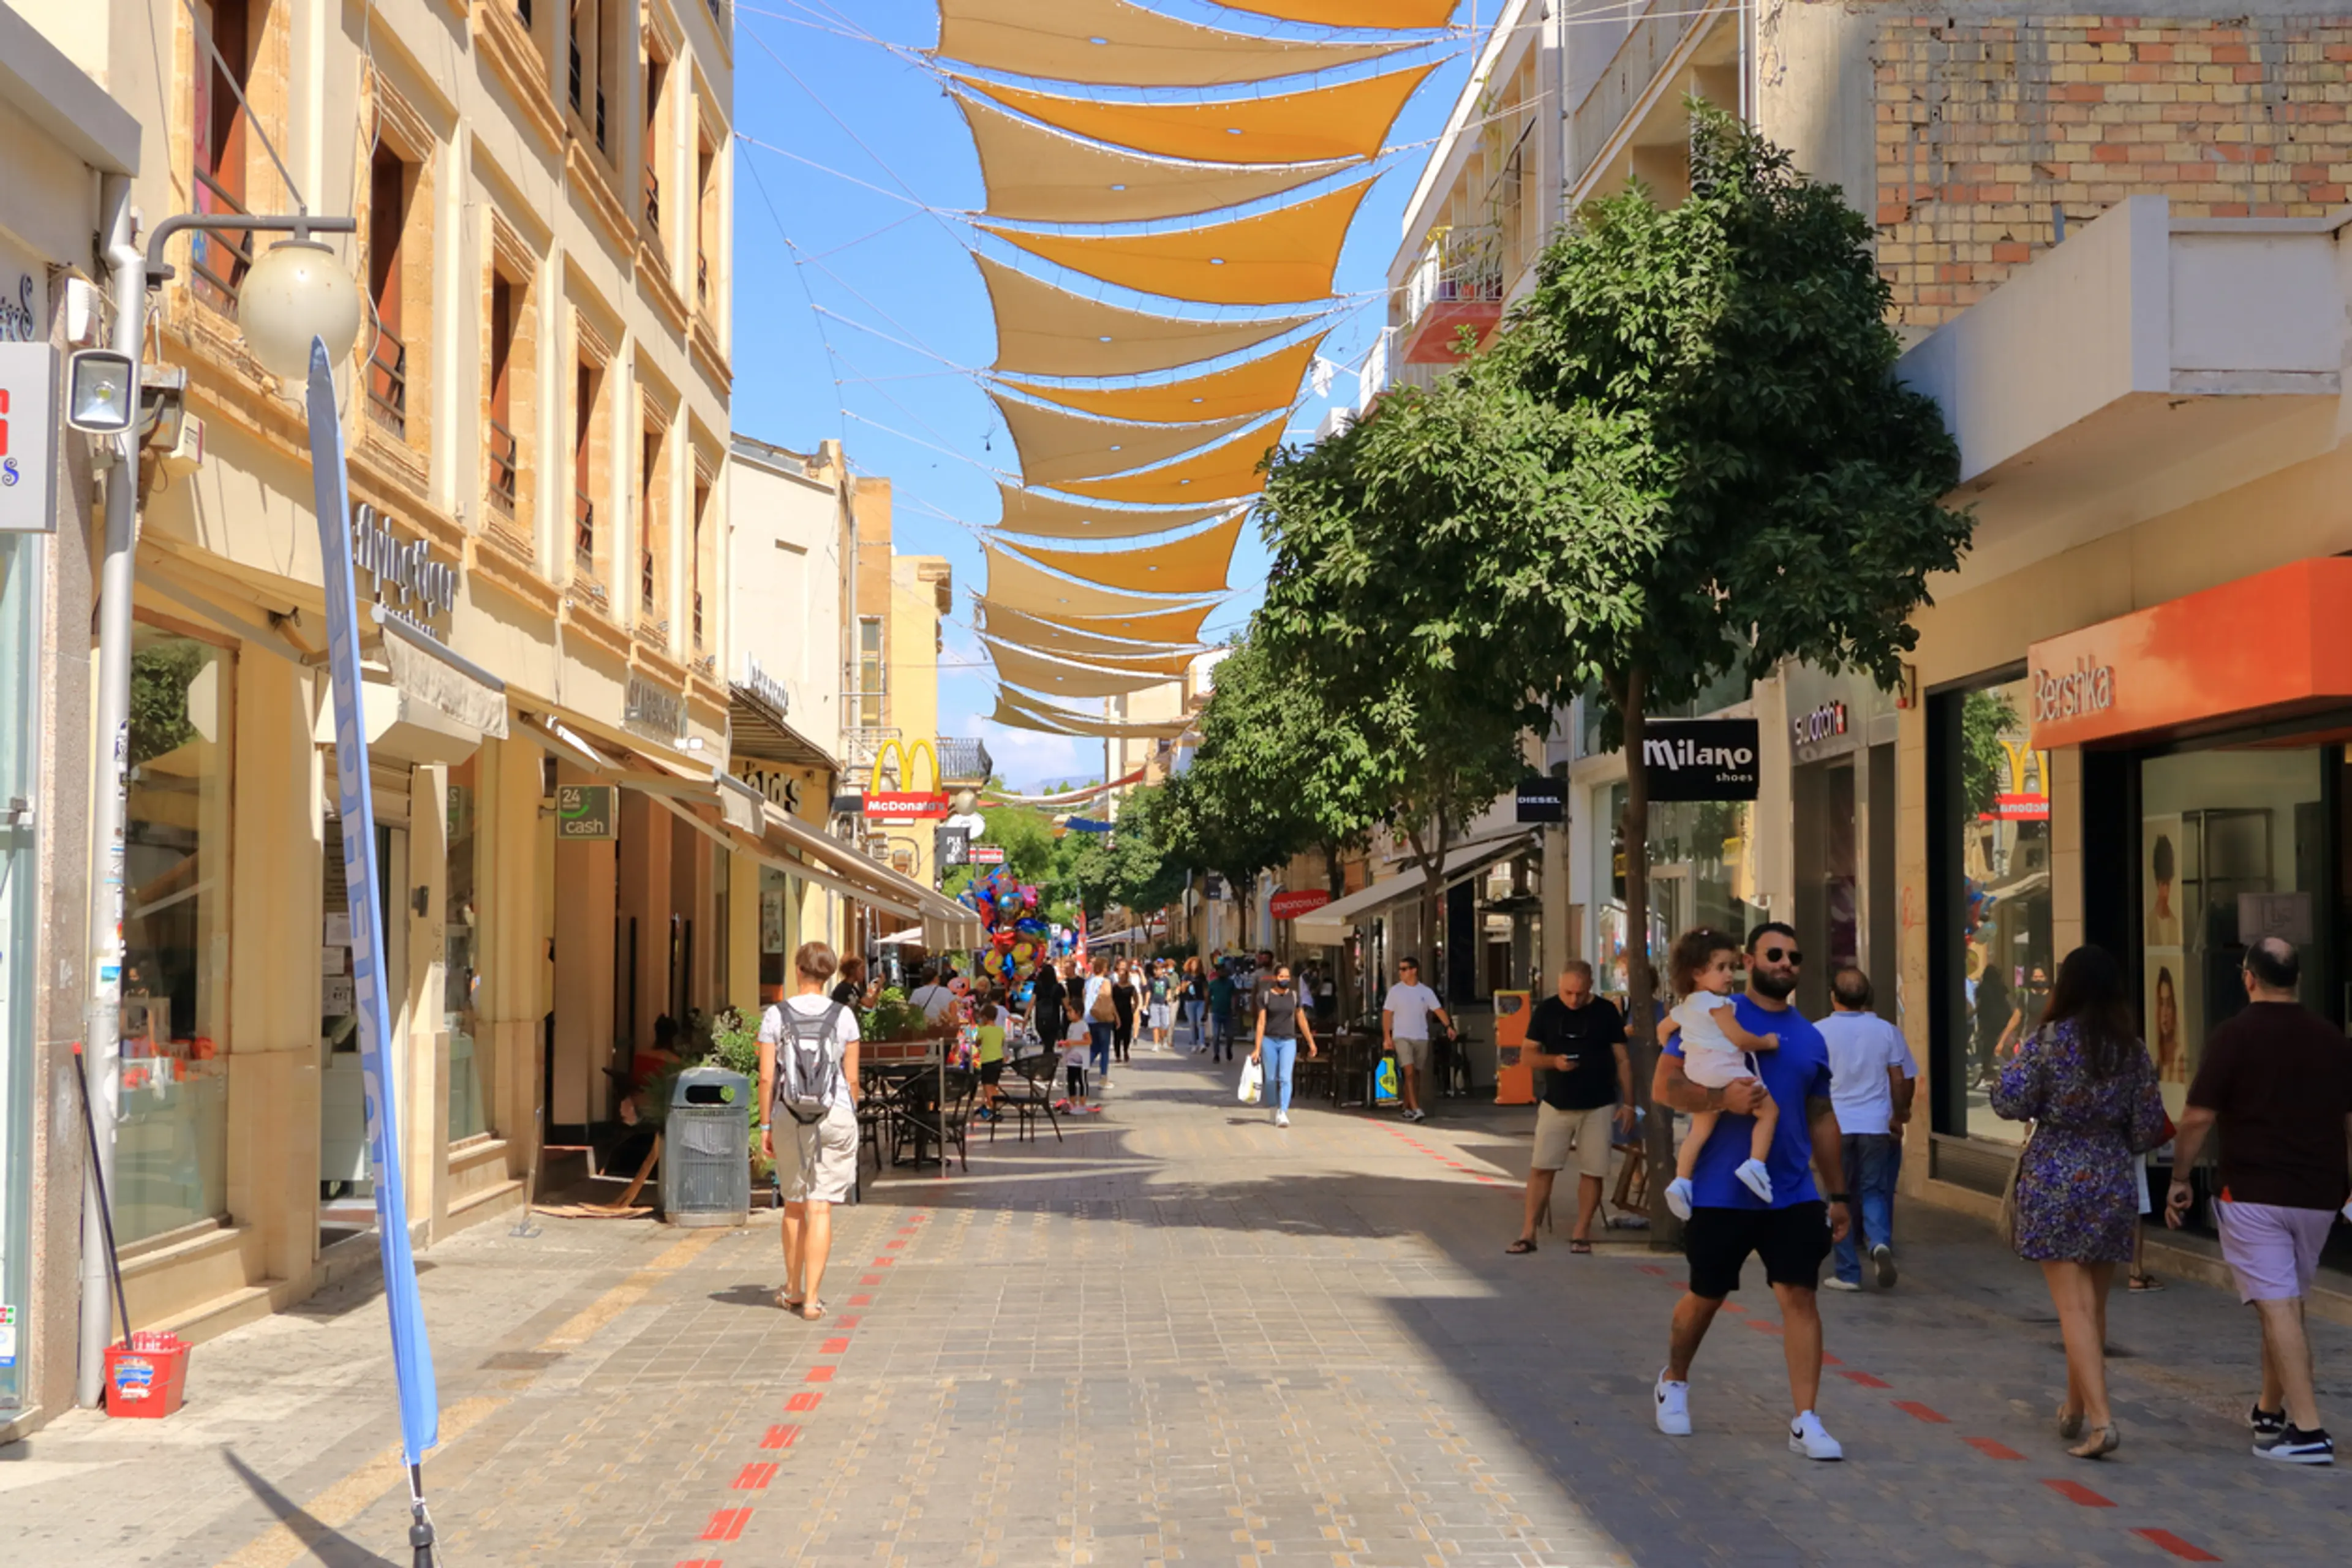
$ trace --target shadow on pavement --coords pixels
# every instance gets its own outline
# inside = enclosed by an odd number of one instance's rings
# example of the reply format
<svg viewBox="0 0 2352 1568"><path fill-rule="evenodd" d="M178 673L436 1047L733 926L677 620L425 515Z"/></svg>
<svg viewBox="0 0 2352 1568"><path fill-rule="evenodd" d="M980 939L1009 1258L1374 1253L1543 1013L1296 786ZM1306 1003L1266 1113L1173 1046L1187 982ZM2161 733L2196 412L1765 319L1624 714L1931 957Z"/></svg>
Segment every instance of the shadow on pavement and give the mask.
<svg viewBox="0 0 2352 1568"><path fill-rule="evenodd" d="M302 1543L310 1556L328 1568L396 1568L390 1561L361 1546L300 1508L243 1461L233 1449L223 1448L224 1460L251 1491Z"/></svg>

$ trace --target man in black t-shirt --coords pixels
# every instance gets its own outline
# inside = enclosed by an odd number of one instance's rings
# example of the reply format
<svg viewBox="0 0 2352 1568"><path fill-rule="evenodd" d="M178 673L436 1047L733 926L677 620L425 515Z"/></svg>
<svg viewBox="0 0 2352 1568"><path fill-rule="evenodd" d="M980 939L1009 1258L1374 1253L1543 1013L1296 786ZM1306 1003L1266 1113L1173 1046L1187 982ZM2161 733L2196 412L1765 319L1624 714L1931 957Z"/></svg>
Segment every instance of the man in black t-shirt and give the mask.
<svg viewBox="0 0 2352 1568"><path fill-rule="evenodd" d="M1608 1173L1612 1129L1632 1129L1632 1078L1622 1016L1612 1003L1594 996L1591 966L1580 960L1570 960L1559 973L1558 994L1538 1004L1530 1015L1525 1048L1543 1075L1522 1235L1506 1251L1517 1256L1536 1251L1535 1233L1559 1173L1574 1157L1579 1170L1579 1211L1570 1244L1571 1253L1590 1253L1590 1233Z"/></svg>

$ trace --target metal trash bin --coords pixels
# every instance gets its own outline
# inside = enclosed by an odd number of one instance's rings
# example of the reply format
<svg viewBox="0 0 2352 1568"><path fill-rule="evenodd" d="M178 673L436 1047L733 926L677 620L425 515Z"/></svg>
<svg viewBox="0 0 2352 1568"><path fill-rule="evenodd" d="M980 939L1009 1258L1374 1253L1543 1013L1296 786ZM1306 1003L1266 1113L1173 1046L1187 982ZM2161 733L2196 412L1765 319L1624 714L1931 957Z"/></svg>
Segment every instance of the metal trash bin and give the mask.
<svg viewBox="0 0 2352 1568"><path fill-rule="evenodd" d="M661 1193L664 1219L670 1225L693 1227L746 1225L750 1217L750 1080L743 1075L719 1067L688 1068L677 1075L666 1117L661 1170Z"/></svg>

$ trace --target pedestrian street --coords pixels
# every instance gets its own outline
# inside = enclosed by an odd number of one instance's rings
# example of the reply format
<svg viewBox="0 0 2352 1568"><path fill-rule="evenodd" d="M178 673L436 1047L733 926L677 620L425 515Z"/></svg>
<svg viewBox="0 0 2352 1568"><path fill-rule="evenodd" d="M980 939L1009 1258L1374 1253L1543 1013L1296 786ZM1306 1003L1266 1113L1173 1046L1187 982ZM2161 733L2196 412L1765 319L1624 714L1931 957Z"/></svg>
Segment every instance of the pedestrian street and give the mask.
<svg viewBox="0 0 2352 1568"><path fill-rule="evenodd" d="M1821 1408L1847 1460L1812 1465L1788 1451L1777 1315L1753 1266L1696 1364L1690 1438L1660 1436L1649 1406L1681 1265L1631 1238L1572 1258L1562 1233L1512 1258L1530 1112L1451 1100L1420 1127L1311 1102L1280 1132L1192 1057L1139 1050L1105 1094L1105 1110L1032 1145L979 1130L968 1174L868 1176L863 1205L838 1209L826 1321L806 1324L775 1310L775 1234L540 1215L535 1237L484 1225L425 1254L422 1287L442 1380L442 1442L426 1465L446 1561L457 1565L1091 1564L2105 1563L2339 1562L2352 1477L2252 1460L2242 1419L2254 1377L2252 1324L2224 1292L2177 1279L2159 1295L2114 1298L2109 1355L2124 1448L2097 1465L2064 1458L2050 1417L2063 1372L2056 1328L2037 1273L2000 1251L1987 1223L1930 1208L1903 1209L1896 1290L1821 1298L1832 1362ZM154 1425L75 1413L0 1456L9 1567L407 1563L380 1300L358 1279L197 1348L185 1410ZM2324 1405L2352 1394L2352 1331L2315 1322Z"/></svg>

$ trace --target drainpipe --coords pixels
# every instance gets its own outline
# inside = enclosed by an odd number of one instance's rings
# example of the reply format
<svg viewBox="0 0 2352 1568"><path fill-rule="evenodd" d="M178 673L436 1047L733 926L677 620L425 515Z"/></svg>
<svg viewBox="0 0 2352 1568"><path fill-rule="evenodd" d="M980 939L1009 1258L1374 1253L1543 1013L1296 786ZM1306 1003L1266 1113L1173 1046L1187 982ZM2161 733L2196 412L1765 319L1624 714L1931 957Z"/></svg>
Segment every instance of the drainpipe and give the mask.
<svg viewBox="0 0 2352 1568"><path fill-rule="evenodd" d="M98 1407L103 1394L105 1352L113 1340L110 1226L103 1194L113 1190L115 1132L118 1109L124 887L123 853L132 595L138 493L136 431L113 438L113 460L105 485L105 526L97 618L98 653L92 707L98 761L92 789L88 884L89 918L84 1044L80 1068L88 1077L94 1145L92 1179L85 1184L79 1310L79 1357L75 1397L81 1407ZM142 365L147 284L144 257L135 242L136 221L128 175L107 174L101 186L110 289L114 314L111 347Z"/></svg>

